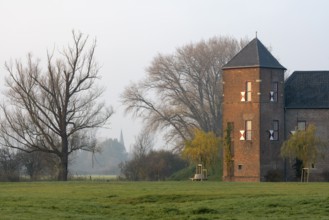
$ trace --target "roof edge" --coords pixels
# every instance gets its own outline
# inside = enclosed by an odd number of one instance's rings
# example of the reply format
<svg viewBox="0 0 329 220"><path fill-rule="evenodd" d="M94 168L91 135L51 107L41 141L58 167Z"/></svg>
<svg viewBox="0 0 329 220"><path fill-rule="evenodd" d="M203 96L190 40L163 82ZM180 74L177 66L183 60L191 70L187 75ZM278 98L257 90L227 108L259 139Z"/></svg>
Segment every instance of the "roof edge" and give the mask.
<svg viewBox="0 0 329 220"><path fill-rule="evenodd" d="M286 106L283 108L288 109L303 109L307 110L312 109L310 110L315 109L329 109L329 105L328 107L313 107L315 106L311 107L286 107Z"/></svg>
<svg viewBox="0 0 329 220"><path fill-rule="evenodd" d="M287 70L284 66L283 68L279 67L266 66L256 65L251 65L249 66L241 66L231 67L227 67L223 66L222 69L222 70L231 69L235 69L250 68L263 68L274 69L278 69Z"/></svg>

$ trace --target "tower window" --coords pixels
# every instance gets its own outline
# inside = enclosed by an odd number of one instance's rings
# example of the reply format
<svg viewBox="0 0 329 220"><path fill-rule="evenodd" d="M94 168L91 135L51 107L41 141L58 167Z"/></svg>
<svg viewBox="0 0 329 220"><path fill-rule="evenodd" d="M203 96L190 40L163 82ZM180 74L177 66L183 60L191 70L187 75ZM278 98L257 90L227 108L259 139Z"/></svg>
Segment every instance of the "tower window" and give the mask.
<svg viewBox="0 0 329 220"><path fill-rule="evenodd" d="M306 121L298 121L297 124L297 130L303 131L306 130Z"/></svg>
<svg viewBox="0 0 329 220"><path fill-rule="evenodd" d="M242 102L251 101L252 97L252 85L250 81L247 81L245 86L246 86L244 91L241 92L241 100Z"/></svg>
<svg viewBox="0 0 329 220"><path fill-rule="evenodd" d="M250 81L249 81L247 82L246 83L246 101L251 101L252 99L252 85Z"/></svg>
<svg viewBox="0 0 329 220"><path fill-rule="evenodd" d="M245 139L247 140L251 140L252 136L252 122L251 120L247 120L245 123Z"/></svg>
<svg viewBox="0 0 329 220"><path fill-rule="evenodd" d="M271 84L270 99L271 102L277 102L278 100L278 83L276 82L272 82Z"/></svg>
<svg viewBox="0 0 329 220"><path fill-rule="evenodd" d="M245 128L244 130L240 130L240 140L251 140L252 138L252 122L251 120L247 120L246 122L245 120Z"/></svg>
<svg viewBox="0 0 329 220"><path fill-rule="evenodd" d="M277 120L273 120L272 123L272 130L269 130L269 134L270 140L278 140L279 138L279 121Z"/></svg>

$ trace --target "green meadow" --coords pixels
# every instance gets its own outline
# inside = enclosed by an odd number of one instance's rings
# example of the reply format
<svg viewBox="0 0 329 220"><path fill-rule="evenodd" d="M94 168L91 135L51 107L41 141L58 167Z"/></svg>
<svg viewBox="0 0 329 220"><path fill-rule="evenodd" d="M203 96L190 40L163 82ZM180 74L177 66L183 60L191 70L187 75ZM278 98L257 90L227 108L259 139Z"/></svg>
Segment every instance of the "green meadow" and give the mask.
<svg viewBox="0 0 329 220"><path fill-rule="evenodd" d="M216 219L329 219L329 183L229 183L213 181L194 182L190 181L164 182L124 182L114 181L104 182L82 181L71 181L69 182L33 182L11 183L0 183L0 219L169 219L193 219L197 220Z"/></svg>

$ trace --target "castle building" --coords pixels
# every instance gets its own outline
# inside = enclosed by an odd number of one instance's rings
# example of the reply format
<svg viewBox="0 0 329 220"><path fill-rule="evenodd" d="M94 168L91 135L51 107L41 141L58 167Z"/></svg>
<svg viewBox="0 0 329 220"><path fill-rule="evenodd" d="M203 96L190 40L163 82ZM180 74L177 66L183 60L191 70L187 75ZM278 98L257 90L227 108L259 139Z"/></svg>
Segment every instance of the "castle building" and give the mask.
<svg viewBox="0 0 329 220"><path fill-rule="evenodd" d="M284 76L285 69L267 49L256 37L223 67L223 103L222 107L223 119L223 133L225 137L227 128L230 127L231 145L229 161L224 162L223 169L223 180L228 181L267 181L270 174L277 171L284 180L288 180L293 174L290 163L284 160L280 155L280 149L284 141L297 126L302 126L306 127L308 123L313 123L318 127L325 130L318 132L327 138L328 124L319 118L326 117L329 121L329 90L321 78L326 75L326 80L329 80L329 72L294 72L285 83ZM319 165L319 170L324 171L326 164L324 160ZM312 87L307 80L315 81L316 78L320 81ZM323 95L314 99L313 95L305 95L312 94L316 95L320 93ZM319 84L323 85L324 93L320 92ZM318 90L316 94L312 92ZM323 104L323 98L326 98Z"/></svg>
<svg viewBox="0 0 329 220"><path fill-rule="evenodd" d="M329 142L329 71L296 71L285 81L285 137L289 137L296 129L300 130L304 130L308 125L313 124L316 126L316 135L324 141L327 146ZM316 162L312 164L310 176L311 181L329 181L329 146L325 149L321 149L320 156ZM286 179L289 180L293 179L294 175L294 171L290 169L292 164L288 162L286 172Z"/></svg>

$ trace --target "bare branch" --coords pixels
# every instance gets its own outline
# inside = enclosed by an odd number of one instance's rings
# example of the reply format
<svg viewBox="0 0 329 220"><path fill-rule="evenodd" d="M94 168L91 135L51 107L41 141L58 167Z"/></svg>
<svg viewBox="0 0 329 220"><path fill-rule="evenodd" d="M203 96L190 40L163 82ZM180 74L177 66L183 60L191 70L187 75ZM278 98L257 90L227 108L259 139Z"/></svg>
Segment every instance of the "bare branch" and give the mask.
<svg viewBox="0 0 329 220"><path fill-rule="evenodd" d="M132 84L126 88L121 97L126 113L132 113L134 117L140 117L144 119L149 130L165 130L167 141L172 141L179 145L188 139L192 139L194 127L200 129L206 132L213 131L218 137L221 133L222 72L222 66L237 53L244 44L230 37L216 37L205 41L201 41L195 44L189 44L177 49L175 53L168 55L158 54L147 69L147 78L137 84Z"/></svg>
<svg viewBox="0 0 329 220"><path fill-rule="evenodd" d="M69 46L60 53L61 56L56 61L54 52L47 54L47 66L46 71L42 71L39 65L39 61L35 61L29 53L26 65L20 61L16 61L15 66L9 62L5 64L6 69L9 74L6 79L7 91L7 103L1 106L3 113L2 123L0 125L0 133L1 141L5 146L29 152L38 151L55 154L60 158L62 170L60 176L60 180L66 180L67 176L67 165L68 157L70 153L79 149L92 150L95 146L95 139L89 133L94 131L94 129L104 126L113 113L112 109L105 106L105 103L99 103L98 100L104 91L96 85L96 80L99 79L99 68L95 59L96 40L88 49L88 37L84 37L81 33L72 32L73 44Z"/></svg>

